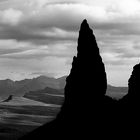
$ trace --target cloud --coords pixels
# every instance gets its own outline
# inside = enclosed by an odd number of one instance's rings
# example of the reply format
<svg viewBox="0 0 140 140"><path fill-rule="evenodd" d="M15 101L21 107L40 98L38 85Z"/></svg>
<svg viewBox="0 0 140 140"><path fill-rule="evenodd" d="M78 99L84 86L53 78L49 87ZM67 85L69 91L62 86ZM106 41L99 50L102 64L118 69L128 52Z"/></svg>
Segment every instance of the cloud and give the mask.
<svg viewBox="0 0 140 140"><path fill-rule="evenodd" d="M88 18L89 20L94 21L94 19L98 21L103 21L107 18L105 14L106 14L105 10L99 7L96 7L83 4L49 4L35 12L33 13L35 14L31 14L27 17L25 17L23 24L24 24L31 27L32 28L42 28L53 27L57 27L62 29L73 30L77 30L79 29L79 25L84 18Z"/></svg>
<svg viewBox="0 0 140 140"><path fill-rule="evenodd" d="M108 11L109 7L110 6L102 7L98 5L95 6L82 3L73 3L69 4L65 3L56 3L58 4L52 3L54 4L46 4L41 8L35 9L34 11L33 7L28 14L24 14L20 17L21 14L15 14L15 15L11 22L17 24L14 28L11 26L5 25L1 25L2 30L0 36L0 38L5 39L10 39L10 38L18 40L25 40L29 41L34 40L45 40L55 38L56 40L63 39L72 39L76 38L80 23L85 18L87 18L90 24L94 29L99 30L105 32L110 32L110 34L118 34L118 35L122 34L126 35L130 34L135 33L139 34L138 26L134 26L139 23L139 20L135 20L137 16L131 17L122 13L119 11ZM18 19L21 19L19 23L18 24ZM18 11L14 10L15 13L20 11ZM13 12L8 12L9 13L8 15ZM9 11L9 10L10 9L6 10L4 11ZM133 18L135 22L132 21ZM10 11L13 11L12 8ZM114 13L118 13L117 15ZM129 27L131 26L132 28Z"/></svg>
<svg viewBox="0 0 140 140"><path fill-rule="evenodd" d="M1 66L4 68L8 68L8 64L11 70L17 69L14 71L19 71L20 74L26 71L25 73L40 73L45 71L49 74L52 70L55 76L64 73L68 72L71 65L73 55L76 55L76 50L78 34L80 24L85 17L93 29L94 34L95 34L100 51L109 73L117 73L115 68L119 71L117 68L118 67L123 70L129 72L122 66L128 67L132 66L136 63L139 56L139 46L140 30L139 26L140 20L140 1L136 0L104 0L104 2L101 0L77 0L73 1L73 0L68 1L64 0L9 0L0 3L0 19L1 17L0 26L0 56ZM56 64L61 64L59 65L53 66ZM9 73L10 76L10 70Z"/></svg>
<svg viewBox="0 0 140 140"><path fill-rule="evenodd" d="M105 52L107 53L102 53L101 55L105 64L108 65L108 64L111 65L123 65L126 63L123 61L122 60L119 53L115 53L111 52L113 53Z"/></svg>
<svg viewBox="0 0 140 140"><path fill-rule="evenodd" d="M20 20L23 15L24 14L20 11L15 9L9 8L11 9L7 9L5 10L0 12L1 20L2 23L4 23L12 25L16 25Z"/></svg>
<svg viewBox="0 0 140 140"><path fill-rule="evenodd" d="M30 50L34 48L35 50L35 45L34 47L31 43L25 42L18 42L15 40L9 39L11 40L0 40L0 57L6 55L13 55L17 53L19 53L19 54L24 52L25 51Z"/></svg>
<svg viewBox="0 0 140 140"><path fill-rule="evenodd" d="M31 73L38 72L46 72L46 75L48 72L50 76L54 76L56 77L65 75L69 73L70 67L71 66L67 65L66 64L67 59L62 57L53 57L49 56L51 57L46 57L46 58L41 60L39 59L24 59L17 60L19 59L13 59L1 58L0 61L0 68L1 66L0 73L0 77L7 78L7 76L14 79L17 78L16 80L18 80L24 78L34 77L36 75L31 75ZM15 73L20 76L18 77L13 78L15 77L11 76L13 75L13 71ZM22 73L26 73L25 74L23 77Z"/></svg>
<svg viewBox="0 0 140 140"><path fill-rule="evenodd" d="M59 58L66 57L73 57L74 54L75 56L76 48L76 44L72 42L59 42L46 45L36 45L29 43L19 42L21 43L11 40L10 39L8 43L7 41L7 46L10 42L11 45L14 45L14 47L7 47L6 49L6 43L4 47L3 45L1 46L0 44L0 58L14 59L18 60L23 59L21 60L29 59L27 60L33 59L40 60L45 58L49 56L54 57L61 57ZM2 41L0 41L1 42L4 44L5 41L4 40Z"/></svg>

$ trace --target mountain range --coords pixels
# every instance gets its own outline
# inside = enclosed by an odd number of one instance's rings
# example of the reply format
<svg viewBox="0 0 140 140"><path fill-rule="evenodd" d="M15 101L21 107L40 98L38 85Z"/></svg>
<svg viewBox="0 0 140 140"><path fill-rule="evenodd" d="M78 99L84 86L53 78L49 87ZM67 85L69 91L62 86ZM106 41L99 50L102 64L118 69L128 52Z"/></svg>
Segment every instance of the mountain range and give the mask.
<svg viewBox="0 0 140 140"><path fill-rule="evenodd" d="M26 79L19 81L13 81L9 79L4 80L0 80L0 97L4 97L9 95L22 96L26 93L28 93L30 91L35 91L45 89L47 86L49 91L51 90L49 89L55 89L59 90L60 89L64 89L65 85L65 82L66 76L62 77L57 79L44 76L39 76L39 77L31 79Z"/></svg>
<svg viewBox="0 0 140 140"><path fill-rule="evenodd" d="M0 97L3 97L11 95L20 96L24 96L26 92L27 93L33 91L39 92L39 93L43 91L44 89L44 92L51 93L51 94L56 93L56 94L62 92L60 93L64 93L64 89L66 81L66 77L68 76L64 76L59 78L52 78L44 76L40 76L32 79L26 79L19 81L13 81L9 79L4 80L0 80ZM111 97L114 98L119 99L121 98L127 93L128 89L127 87L116 87L109 85L108 86L107 90L106 95Z"/></svg>

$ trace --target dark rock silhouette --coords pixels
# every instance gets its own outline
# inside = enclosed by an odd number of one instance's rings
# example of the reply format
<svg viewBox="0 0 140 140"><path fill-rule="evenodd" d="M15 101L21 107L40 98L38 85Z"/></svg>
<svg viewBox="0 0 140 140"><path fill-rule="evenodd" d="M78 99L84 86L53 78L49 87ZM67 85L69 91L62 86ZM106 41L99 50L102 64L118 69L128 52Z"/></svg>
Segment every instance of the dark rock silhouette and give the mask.
<svg viewBox="0 0 140 140"><path fill-rule="evenodd" d="M8 98L1 102L8 102L12 100L13 99L13 95L9 95Z"/></svg>
<svg viewBox="0 0 140 140"><path fill-rule="evenodd" d="M127 93L126 98L130 98L132 101L135 97L135 102L136 100L139 101L140 99L140 64L136 64L138 65L135 65L133 69L132 74L128 82L128 88L129 86L128 91L128 95Z"/></svg>
<svg viewBox="0 0 140 140"><path fill-rule="evenodd" d="M78 45L77 52L78 50L77 56L78 57L74 56L72 64L72 68L70 73L66 80L65 93L65 100L60 112L55 120L37 129L29 135L28 134L27 138L32 138L31 136L35 137L38 136L42 136L40 137L46 136L46 138L50 137L52 140L54 136L56 136L62 138L64 134L67 134L69 138L74 136L74 137L79 135L86 135L86 139L88 139L88 135L89 137L91 136L84 132L88 130L89 134L92 127L96 127L96 121L97 121L100 128L101 128L99 124L102 121L98 122L96 118L101 118L104 113L103 109L107 108L103 105L109 102L113 102L111 98L105 96L106 91L107 87L107 81L105 69L102 59L100 55L98 46L97 45L95 37L86 20L84 20L81 25L80 31L79 32Z"/></svg>
<svg viewBox="0 0 140 140"><path fill-rule="evenodd" d="M121 124L123 129L128 129L129 127L128 128L124 126L131 126L131 128L137 128L140 124L140 117L139 113L140 101L140 85L139 87L140 81L140 64L138 64L134 66L133 69L132 73L128 81L128 92L122 99L117 102L117 105L115 109L116 109L115 112L115 119L116 117L119 121L119 124ZM121 118L126 118L124 119Z"/></svg>
<svg viewBox="0 0 140 140"><path fill-rule="evenodd" d="M139 104L140 96L140 64L136 64L133 68L132 74L131 75L128 81L128 94L125 96L124 97L120 102L124 104L127 104L128 107L131 103L131 107L133 106L137 107L134 105L138 105Z"/></svg>
<svg viewBox="0 0 140 140"><path fill-rule="evenodd" d="M106 91L107 87L107 81L105 69L102 59L100 55L98 46L97 45L95 37L86 20L84 20L81 25L81 27L79 33L78 43L77 52L77 57L74 56L73 60L72 67L70 74L67 78L66 80L65 93L65 100L64 104L62 108L62 111L66 113L67 117L72 115L73 119L71 120L76 120L76 122L75 122L78 126L78 128L81 124L80 116L83 116L83 118L87 118L87 113L90 122L93 118L95 118L96 114L92 115L92 111L96 111L99 113L102 109L103 111L103 104L107 103L112 102L111 98L105 96ZM68 119L67 122L69 122ZM84 122L87 123L87 121ZM74 115L71 114L76 114ZM78 123L79 120L79 125Z"/></svg>

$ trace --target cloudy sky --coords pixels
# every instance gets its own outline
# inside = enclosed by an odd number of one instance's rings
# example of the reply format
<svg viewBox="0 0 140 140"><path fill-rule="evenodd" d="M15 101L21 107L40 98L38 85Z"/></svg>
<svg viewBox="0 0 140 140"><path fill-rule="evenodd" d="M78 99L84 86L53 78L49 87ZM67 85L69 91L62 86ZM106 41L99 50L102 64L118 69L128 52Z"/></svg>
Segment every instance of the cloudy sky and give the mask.
<svg viewBox="0 0 140 140"><path fill-rule="evenodd" d="M0 71L0 79L9 78L15 80L20 80L26 78L31 78L40 75L44 75L58 77L69 74L70 69L73 56L76 55L77 40L79 27L82 20L86 18L93 29L94 34L95 34L106 69L107 73L108 83L117 86L126 86L132 70L133 66L140 61L140 0L0 0Z"/></svg>

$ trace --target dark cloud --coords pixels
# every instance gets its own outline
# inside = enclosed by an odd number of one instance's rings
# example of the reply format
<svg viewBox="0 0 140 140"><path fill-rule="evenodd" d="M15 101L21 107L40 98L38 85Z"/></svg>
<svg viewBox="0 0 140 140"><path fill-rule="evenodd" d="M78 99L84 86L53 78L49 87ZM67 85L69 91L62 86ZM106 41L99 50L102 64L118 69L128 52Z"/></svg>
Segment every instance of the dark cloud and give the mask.
<svg viewBox="0 0 140 140"><path fill-rule="evenodd" d="M93 30L97 30L102 32L102 34L109 34L113 37L119 38L120 35L126 35L124 36L135 34L139 35L139 30L135 27L133 22L121 22L126 19L114 20L107 22L101 22L95 19L93 14L93 20L90 16L90 19L88 13L84 13L88 15L87 16L83 16L83 11L79 9L79 12L76 12L76 6L80 6L82 5L74 4L69 4L71 5L65 4L51 4L53 5L48 5L43 8L37 13L33 15L28 15L23 17L23 18L17 25L13 26L9 24L1 24L0 27L1 25L0 39L15 39L19 41L26 41L34 43L49 43L55 41L61 41L65 40L69 41L72 40L76 41L77 38L74 36L61 36L58 34L55 36L51 36L43 34L41 33L44 31L49 31L53 28L63 29L65 31L69 33L70 31L78 32L80 24L84 18L85 17L87 17L88 21L93 29ZM105 39L109 39L108 36L104 36ZM129 28L132 27L134 28Z"/></svg>
<svg viewBox="0 0 140 140"><path fill-rule="evenodd" d="M36 33L36 34L32 32L34 31L29 28L22 28L21 26L21 28L18 26L13 27L11 26L6 26L5 28L4 26L0 33L0 39L14 39L18 41L24 41L28 40L26 41L33 39L46 39L46 37L44 35L40 35Z"/></svg>
<svg viewBox="0 0 140 140"><path fill-rule="evenodd" d="M6 39L4 40L13 39L19 41L31 42L32 43L37 45L40 44L40 45L43 44L47 44L60 41L66 41L68 42L74 40L72 41L76 41L76 39L78 39L73 36L65 35L65 36L60 34L60 36L58 33L58 35L52 32L54 35L55 36L51 35L48 35L44 33L44 34L41 32L45 31L47 32L51 30L47 28L48 29L41 29L41 30L28 27L29 26L23 27L21 25L19 26L14 26L14 27L9 25L3 26L1 26L0 39ZM68 35L69 33L70 32L65 31L66 32L67 32Z"/></svg>

